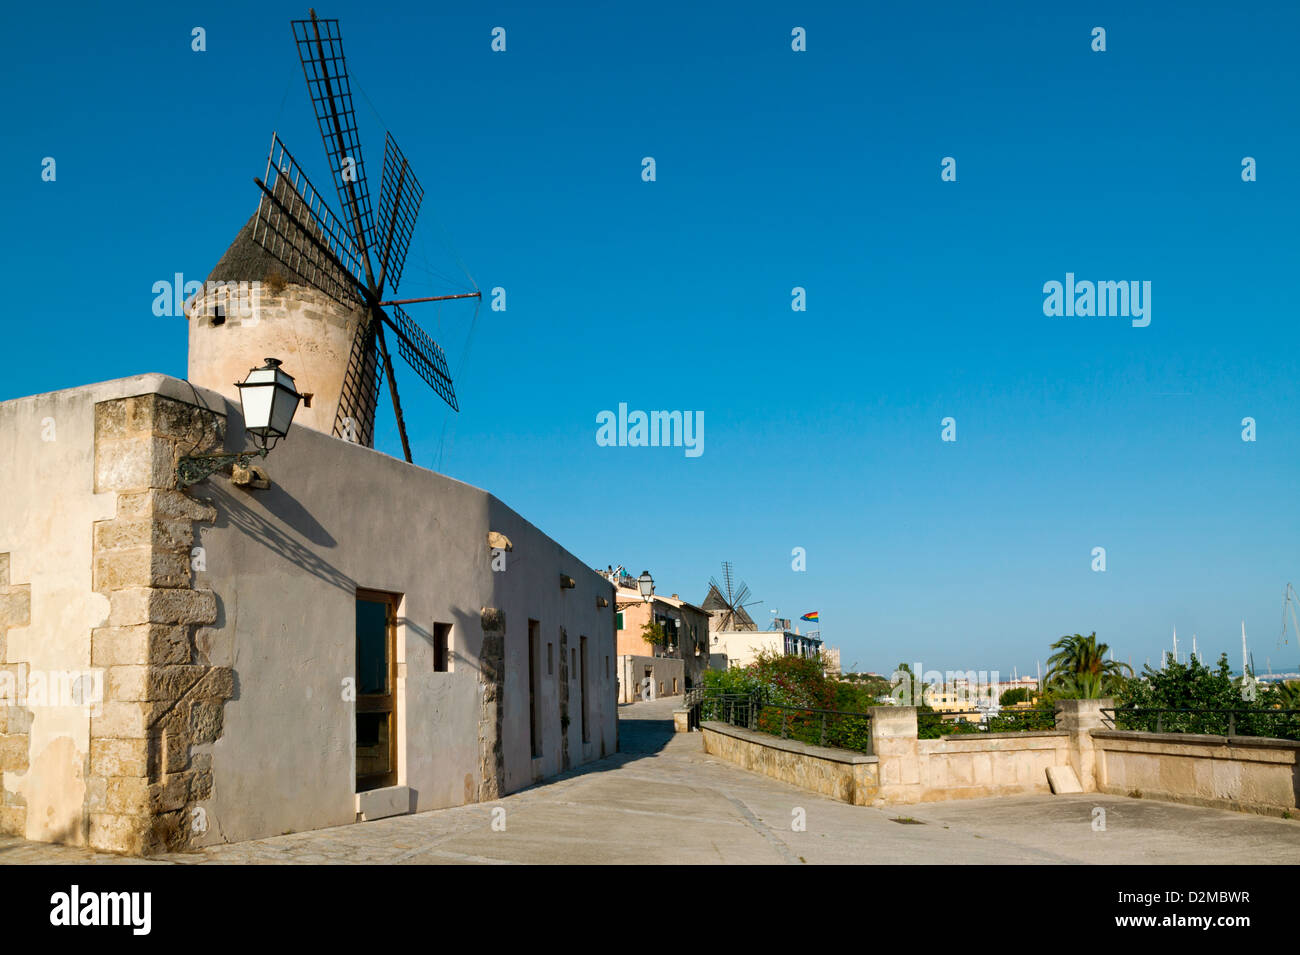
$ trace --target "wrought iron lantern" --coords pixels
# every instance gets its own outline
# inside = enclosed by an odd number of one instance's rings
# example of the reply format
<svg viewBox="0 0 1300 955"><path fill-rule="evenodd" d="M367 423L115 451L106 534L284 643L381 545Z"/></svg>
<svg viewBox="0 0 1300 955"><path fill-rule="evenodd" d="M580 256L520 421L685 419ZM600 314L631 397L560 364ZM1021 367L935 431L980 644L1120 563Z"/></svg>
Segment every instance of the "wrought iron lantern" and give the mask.
<svg viewBox="0 0 1300 955"><path fill-rule="evenodd" d="M638 585L642 599L648 603L652 602L654 591L654 582L652 577L648 571L644 571L637 580Z"/></svg>
<svg viewBox="0 0 1300 955"><path fill-rule="evenodd" d="M253 436L255 444L265 452L269 452L278 440L286 436L302 396L296 391L293 378L281 369L281 360L267 357L262 368L252 369L244 382L235 384L240 390L240 397L246 431Z"/></svg>

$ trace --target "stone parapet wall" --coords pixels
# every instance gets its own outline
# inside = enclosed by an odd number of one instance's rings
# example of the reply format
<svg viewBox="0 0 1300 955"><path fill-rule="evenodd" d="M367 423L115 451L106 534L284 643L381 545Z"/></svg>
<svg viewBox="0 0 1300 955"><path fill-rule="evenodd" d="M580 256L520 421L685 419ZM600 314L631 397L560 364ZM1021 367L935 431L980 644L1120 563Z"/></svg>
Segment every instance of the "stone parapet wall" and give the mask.
<svg viewBox="0 0 1300 955"><path fill-rule="evenodd" d="M1300 742L1276 739L1108 730L1092 730L1091 735L1096 755L1096 779L1098 791L1120 795L1134 795L1209 807L1276 815L1296 812L1300 780Z"/></svg>
<svg viewBox="0 0 1300 955"><path fill-rule="evenodd" d="M1070 765L1070 733L1063 731L1048 731L964 736L918 741L919 772L915 787L891 787L881 794L885 802L917 802L1050 792L1046 771L1049 767Z"/></svg>
<svg viewBox="0 0 1300 955"><path fill-rule="evenodd" d="M968 798L1050 792L1046 769L1075 764L1078 731L1063 729L1041 732L958 735L931 740L918 739L916 708L889 706L870 708L873 756L842 750L810 746L768 734L736 728L724 723L704 723L704 750L743 767L853 804L880 806Z"/></svg>
<svg viewBox="0 0 1300 955"><path fill-rule="evenodd" d="M879 784L876 757L834 749L813 746L717 722L705 721L701 726L704 751L752 771L855 805L872 805L877 803Z"/></svg>
<svg viewBox="0 0 1300 955"><path fill-rule="evenodd" d="M916 708L891 706L871 708L873 758L841 750L822 749L719 723L704 723L704 750L743 767L843 801L876 806L1051 792L1046 771L1054 766L1074 769L1082 791L1153 798L1210 807L1282 816L1297 812L1300 787L1300 742L1274 739L1117 731L1103 727L1101 713L1110 700L1072 700L1058 705L1056 731L958 735L929 740L917 739ZM869 773L858 767L870 759Z"/></svg>

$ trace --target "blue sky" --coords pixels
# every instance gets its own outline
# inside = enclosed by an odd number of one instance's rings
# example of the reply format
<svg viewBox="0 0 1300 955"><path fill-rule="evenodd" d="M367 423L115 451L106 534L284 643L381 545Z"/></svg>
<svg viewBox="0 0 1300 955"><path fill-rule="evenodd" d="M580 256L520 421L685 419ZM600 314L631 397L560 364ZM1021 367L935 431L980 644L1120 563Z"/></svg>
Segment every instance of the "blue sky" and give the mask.
<svg viewBox="0 0 1300 955"><path fill-rule="evenodd" d="M698 601L725 559L762 599L756 618L821 610L823 635L859 667L887 671L903 658L930 667L1030 672L1060 634L1096 631L1121 660L1157 660L1172 631L1236 662L1244 617L1259 666L1300 666L1295 637L1278 646L1283 585L1300 577L1297 268L1296 6L1043 4L878 5L801 3L453 4L340 2L317 11L341 19L367 162L376 190L386 123L421 177L427 195L400 292L410 296L458 291L461 259L482 289L506 288L506 312L457 305L411 311L447 349L463 411L451 415L404 365L398 371L417 461L491 490L590 564L652 570L661 590ZM152 315L153 283L179 273L202 280L253 209L273 128L327 193L329 177L288 26L308 5L233 2L12 8L0 44L10 120L1 156L6 355L0 400L149 371L186 375L185 322ZM1152 322L1043 316L1043 282L1077 278L1152 282ZM705 451L596 446L596 415L623 402L633 409L703 411ZM387 410L379 447L401 454ZM1242 157L1258 160L1258 182L1241 182ZM957 182L939 181L943 156L957 159ZM808 51L790 50L792 27L807 28ZM792 287L807 288L807 312L790 310ZM507 29L507 52L489 50L494 26ZM1107 29L1107 52L1090 50L1092 27ZM1244 416L1257 419L1258 441L1240 440ZM207 52L191 51L192 27L206 29ZM957 419L957 441L939 440L944 417ZM40 180L44 156L57 159L57 181ZM656 158L657 181L641 181L643 156ZM807 571L791 570L792 548L806 548ZM1091 571L1095 546L1106 547L1107 571Z"/></svg>

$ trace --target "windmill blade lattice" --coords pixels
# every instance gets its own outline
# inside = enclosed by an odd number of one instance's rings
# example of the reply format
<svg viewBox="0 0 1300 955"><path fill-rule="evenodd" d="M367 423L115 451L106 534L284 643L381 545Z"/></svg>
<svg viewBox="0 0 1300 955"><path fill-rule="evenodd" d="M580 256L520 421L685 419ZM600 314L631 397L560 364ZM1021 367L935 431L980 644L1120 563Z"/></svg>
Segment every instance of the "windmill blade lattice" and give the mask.
<svg viewBox="0 0 1300 955"><path fill-rule="evenodd" d="M712 608L720 612L721 629L758 629L744 608L762 601L745 601L752 595L747 585L734 579L731 562L725 560L722 564L724 582L719 582L716 578L710 577L711 592L704 606L709 607L716 592L716 602Z"/></svg>
<svg viewBox="0 0 1300 955"><path fill-rule="evenodd" d="M397 333L399 353L453 410L459 410L453 384L443 351L439 345L398 306L390 306L396 318L395 322L390 319L386 322Z"/></svg>
<svg viewBox="0 0 1300 955"><path fill-rule="evenodd" d="M352 237L363 250L373 245L373 219L367 182L338 20L319 20L313 10L311 19L292 21L294 37L342 209Z"/></svg>
<svg viewBox="0 0 1300 955"><path fill-rule="evenodd" d="M363 327L359 327L353 339L333 427L333 436L373 447L374 427L383 377L383 363L376 347L373 327L368 323Z"/></svg>
<svg viewBox="0 0 1300 955"><path fill-rule="evenodd" d="M362 270L358 251L343 226L324 202L292 155L274 133L264 181L257 181L263 192L254 224L253 239L288 269L287 279L300 281L318 289L343 305L359 305L358 286L365 287L358 274Z"/></svg>
<svg viewBox="0 0 1300 955"><path fill-rule="evenodd" d="M385 286L395 290L399 285L405 260L423 196L423 189L391 134L386 133L384 160L379 209L379 221L386 234L384 246L380 254L380 270L378 284L381 293Z"/></svg>

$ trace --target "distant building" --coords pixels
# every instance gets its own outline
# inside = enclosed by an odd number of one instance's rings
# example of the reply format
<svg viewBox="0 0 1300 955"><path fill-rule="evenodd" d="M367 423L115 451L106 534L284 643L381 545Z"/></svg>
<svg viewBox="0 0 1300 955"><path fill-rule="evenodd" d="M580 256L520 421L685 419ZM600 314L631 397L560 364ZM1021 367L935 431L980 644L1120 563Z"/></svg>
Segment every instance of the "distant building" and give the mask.
<svg viewBox="0 0 1300 955"><path fill-rule="evenodd" d="M700 683L704 670L709 667L708 636L708 613L702 608L681 600L677 594L666 597L655 594L649 603L641 597L635 578L624 574L611 572L610 577L616 588L616 646L619 703L626 703L682 694ZM645 639L643 632L653 613L653 621L662 628L666 636L666 642L657 647Z"/></svg>
<svg viewBox="0 0 1300 955"><path fill-rule="evenodd" d="M767 631L714 631L709 634L709 652L710 668L723 669L734 666L744 667L755 661L761 652L811 657L821 651L822 643L820 639L783 629Z"/></svg>
<svg viewBox="0 0 1300 955"><path fill-rule="evenodd" d="M795 655L810 657L822 650L822 642L819 638L801 634L796 627L793 631L787 618L774 618L773 629L761 630L742 605L732 606L712 583L701 607L708 613L708 651L709 667L713 669L726 669L733 666L746 666L755 661L761 652Z"/></svg>
<svg viewBox="0 0 1300 955"><path fill-rule="evenodd" d="M954 721L978 721L983 713L988 710L988 693L989 687L977 686L964 679L959 679L947 684L926 684L923 694L924 703L932 708L945 714L943 719ZM996 706L996 697L992 701Z"/></svg>

